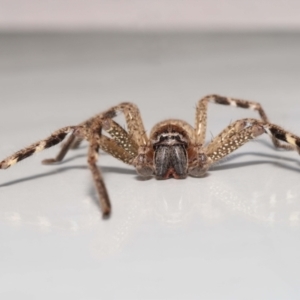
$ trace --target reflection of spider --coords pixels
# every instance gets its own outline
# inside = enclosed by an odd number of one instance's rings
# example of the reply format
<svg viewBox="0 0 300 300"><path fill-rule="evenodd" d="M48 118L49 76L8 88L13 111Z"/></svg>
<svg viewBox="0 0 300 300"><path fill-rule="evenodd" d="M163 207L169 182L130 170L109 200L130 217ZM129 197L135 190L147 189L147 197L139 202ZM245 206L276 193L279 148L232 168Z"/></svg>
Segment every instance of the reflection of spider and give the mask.
<svg viewBox="0 0 300 300"><path fill-rule="evenodd" d="M172 119L160 122L154 126L148 138L138 109L133 103L122 103L76 126L65 127L56 131L49 137L17 152L0 163L0 169L5 169L37 152L53 146L62 142L69 132L71 135L58 154L56 158L43 160L44 165L61 161L70 148L77 148L81 141L86 139L89 143L88 163L92 173L100 201L100 205L104 216L108 216L111 210L110 202L101 173L96 165L99 148L124 162L134 166L139 174L146 177L154 175L158 179L166 179L172 177L177 179L184 178L188 175L199 177L203 176L212 164L229 154L250 140L264 133L269 134L275 146L286 149L297 149L300 154L300 138L269 122L267 116L259 103L213 95L209 95L199 101L196 110L195 128L184 121ZM257 110L262 120L252 119L244 119L236 121L227 127L206 146L204 146L207 120L207 106L209 102L226 105L230 105ZM128 130L124 129L112 119L121 111L125 116ZM101 133L106 132L109 136Z"/></svg>

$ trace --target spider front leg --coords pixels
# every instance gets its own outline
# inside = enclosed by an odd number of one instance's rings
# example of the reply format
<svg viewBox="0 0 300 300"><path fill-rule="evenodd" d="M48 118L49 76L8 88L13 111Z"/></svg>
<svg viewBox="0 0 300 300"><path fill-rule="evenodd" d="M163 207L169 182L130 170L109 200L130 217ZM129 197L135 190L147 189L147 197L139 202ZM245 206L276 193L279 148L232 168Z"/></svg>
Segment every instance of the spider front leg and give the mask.
<svg viewBox="0 0 300 300"><path fill-rule="evenodd" d="M220 160L234 151L243 145L247 142L265 133L269 134L270 136L286 143L293 149L296 149L300 155L300 137L293 134L276 125L270 123L266 123L255 119L244 119L235 122L229 126L222 132L206 147L204 149L210 162L214 163ZM229 131L232 134L228 134Z"/></svg>
<svg viewBox="0 0 300 300"><path fill-rule="evenodd" d="M240 107L241 108L254 110L258 112L263 122L269 123L268 118L264 110L260 104L256 102L234 98L221 96L217 95L209 95L199 100L197 105L196 112L196 122L195 126L197 141L199 144L203 145L205 141L206 130L207 118L207 113L208 103L212 103L230 106ZM272 141L275 147L282 148L286 150L292 150L293 146L282 143L275 137L271 136Z"/></svg>
<svg viewBox="0 0 300 300"><path fill-rule="evenodd" d="M134 142L139 145L143 145L147 144L148 140L141 117L139 110L136 105L132 103L126 102L113 107L108 110L93 117L79 124L78 126L82 126L88 129L96 122L100 120L106 120L114 118L117 114L119 112L123 113L125 117L128 128L129 134ZM41 162L44 164L51 164L56 163L62 161L65 156L70 149L76 149L84 139L78 136L71 135L67 141L63 146L55 158L46 159Z"/></svg>
<svg viewBox="0 0 300 300"><path fill-rule="evenodd" d="M116 114L119 112L123 113L125 117L128 130L128 133L132 140L139 146L147 145L148 141L148 139L146 133L141 116L140 112L138 108L135 104L129 102L125 102L113 107L102 114L99 115L99 117L107 119L111 119L118 115Z"/></svg>
<svg viewBox="0 0 300 300"><path fill-rule="evenodd" d="M240 120L230 125L221 132L218 136L214 138L208 146L204 150L201 144L191 147L189 155L189 165L188 172L190 176L199 177L204 176L207 171L211 165L212 161L207 155L207 153L211 153L215 149L222 146L222 143L230 139L240 131L245 128L246 124L246 120Z"/></svg>
<svg viewBox="0 0 300 300"><path fill-rule="evenodd" d="M103 129L111 135L112 139L110 139L102 135L101 140L100 148L126 163L133 165L136 169L137 173L144 177L148 177L154 175L153 158L153 152L152 148L148 145L139 145L133 140L133 136L128 133L119 125L111 119L104 119L102 125L103 125Z"/></svg>
<svg viewBox="0 0 300 300"><path fill-rule="evenodd" d="M118 124L110 118L102 115L94 119L93 123L89 131L79 130L76 132L77 138L86 138L90 143L88 155L88 163L93 176L94 181L99 198L100 205L104 218L110 215L111 207L109 197L101 173L96 164L98 157L99 148L110 154L116 158L128 164L133 165L138 169L135 162L137 157L139 157L139 150L140 148L134 140L132 135L131 135ZM108 137L102 134L102 130L106 132L112 137Z"/></svg>
<svg viewBox="0 0 300 300"><path fill-rule="evenodd" d="M105 121L103 125L103 129L108 132L117 143L128 152L131 153L134 158L131 163L136 169L137 173L144 177L148 177L154 175L153 156L153 150L150 146L148 138L146 134L140 112L135 104L125 102L127 103L122 103L117 106L113 107L101 115L106 118L106 123ZM125 115L126 122L128 129L128 133L123 129L116 123L111 119L116 116L118 111L120 111Z"/></svg>
<svg viewBox="0 0 300 300"><path fill-rule="evenodd" d="M101 173L96 164L98 157L99 146L100 142L99 143L99 138L97 138L98 133L95 133L91 140L90 139L90 144L88 154L88 161L89 167L92 173L93 178L99 198L100 207L103 214L103 217L108 217L110 213L111 209L111 205L110 203L108 194Z"/></svg>

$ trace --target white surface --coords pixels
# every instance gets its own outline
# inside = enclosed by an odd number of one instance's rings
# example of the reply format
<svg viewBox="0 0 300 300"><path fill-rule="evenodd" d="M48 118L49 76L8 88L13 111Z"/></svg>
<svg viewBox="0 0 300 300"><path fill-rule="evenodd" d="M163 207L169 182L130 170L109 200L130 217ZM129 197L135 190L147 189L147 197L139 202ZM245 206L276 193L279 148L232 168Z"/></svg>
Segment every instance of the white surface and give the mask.
<svg viewBox="0 0 300 300"><path fill-rule="evenodd" d="M228 0L224 1L216 0L116 0L30 0L0 0L0 30L6 29L11 30L93 30L97 29L104 30L195 30L225 30L262 30L271 29L275 30L290 29L300 29L300 23L299 15L300 9L300 2L296 0Z"/></svg>
<svg viewBox="0 0 300 300"><path fill-rule="evenodd" d="M275 151L267 135L244 146L224 162L211 170L208 176L202 179L189 178L185 180L140 181L133 169L106 155L102 155L99 164L103 172L113 206L113 213L111 219L102 221L90 173L86 165L86 146L69 153L64 163L54 166L42 166L39 160L54 156L59 148L55 147L0 173L0 299L265 299L300 299L300 237L299 216L300 212L299 157L296 152ZM170 34L95 34L33 35L1 34L0 39L1 138L0 157L5 157L63 126L77 123L102 110L122 101L132 101L139 105L148 131L156 122L169 117L183 118L193 124L194 108L198 98L209 93L217 93L260 101L273 122L299 134L300 97L299 82L300 70L299 57L300 43L298 34L274 35ZM248 116L256 117L255 112L215 105L209 108L209 130L215 135L232 120Z"/></svg>

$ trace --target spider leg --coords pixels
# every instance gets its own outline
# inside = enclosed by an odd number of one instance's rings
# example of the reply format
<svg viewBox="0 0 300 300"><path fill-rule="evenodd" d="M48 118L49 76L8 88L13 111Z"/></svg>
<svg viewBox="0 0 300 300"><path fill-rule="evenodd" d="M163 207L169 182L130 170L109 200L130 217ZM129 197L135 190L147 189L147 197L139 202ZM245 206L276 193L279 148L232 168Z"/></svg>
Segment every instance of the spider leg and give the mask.
<svg viewBox="0 0 300 300"><path fill-rule="evenodd" d="M83 140L83 139L76 137L78 138L75 138L72 142L70 146L70 149L78 149ZM68 142L67 140L66 144Z"/></svg>
<svg viewBox="0 0 300 300"><path fill-rule="evenodd" d="M254 110L258 112L263 122L269 123L268 118L264 110L260 104L256 102L239 99L235 98L225 97L217 95L208 95L200 100L197 105L196 112L196 122L195 127L197 138L197 143L203 145L205 141L206 130L207 120L207 109L208 103L214 103L224 105L236 106L237 107ZM282 143L275 137L271 136L272 141L275 147L282 148L288 150L294 149L291 145L289 145Z"/></svg>
<svg viewBox="0 0 300 300"><path fill-rule="evenodd" d="M103 120L112 119L117 116L119 112L123 113L125 117L126 122L128 129L128 133L131 137L134 142L139 145L146 145L148 140L139 109L135 104L128 102L124 102L112 107L104 112L100 113L80 124L86 127L89 127L96 122ZM75 140L74 145L76 149L76 142Z"/></svg>
<svg viewBox="0 0 300 300"><path fill-rule="evenodd" d="M103 214L103 217L108 217L110 213L111 209L111 206L107 190L101 173L99 169L96 164L98 159L99 145L99 140L98 142L96 138L93 138L90 142L90 144L88 154L88 161L89 167L92 173L93 178L99 198L99 202L101 210Z"/></svg>
<svg viewBox="0 0 300 300"><path fill-rule="evenodd" d="M101 149L124 162L128 164L132 164L133 160L137 155L138 147L136 144L123 128L111 119L104 119L99 117L95 119L89 131L90 132L81 132L82 137L85 137L90 143L88 155L88 163L93 176L94 182L99 196L100 206L104 217L110 214L111 207L108 194L100 171L96 164L98 159L98 155L99 149ZM102 134L102 130L104 130L110 134L112 138L110 138Z"/></svg>
<svg viewBox="0 0 300 300"><path fill-rule="evenodd" d="M107 119L103 121L103 129L112 136L112 140L103 135L101 137L101 141L100 148L126 163L134 166L138 174L148 177L154 175L153 160L153 153L151 149L148 144L144 146L138 146L131 136L118 124L111 119Z"/></svg>
<svg viewBox="0 0 300 300"><path fill-rule="evenodd" d="M145 131L144 127L139 110L135 104L131 103L121 103L120 105L114 106L108 110L93 117L79 124L79 126L83 126L87 128L91 127L95 122L102 122L111 119L116 116L118 112L122 112L125 117L128 129L128 133L120 126L114 122L113 128L117 126L120 128L117 130L111 130L110 134L114 134L114 138L120 146L127 150L131 150L126 146L130 145L128 143L124 143L125 147L122 146L122 141L118 138L118 134L122 131L123 132L119 136L124 139L127 137L131 144L133 143L139 145L146 145L148 140ZM67 141L63 146L58 154L55 158L49 159L42 161L43 164L52 164L61 161L65 156L69 149L75 149L79 146L83 139L83 138L77 136L71 135ZM123 157L126 157L125 153ZM116 131L116 134L113 132ZM107 123L110 121L106 121Z"/></svg>
<svg viewBox="0 0 300 300"><path fill-rule="evenodd" d="M246 127L247 123L248 122L244 119L243 119L235 122L226 127L224 130L215 137L213 139L207 146L205 150L209 152L212 151L221 145L224 144L225 141L229 140L235 135Z"/></svg>
<svg viewBox="0 0 300 300"><path fill-rule="evenodd" d="M125 163L131 165L133 161L134 157L128 152L118 145L116 141L103 135L100 139L100 149L102 150Z"/></svg>
<svg viewBox="0 0 300 300"><path fill-rule="evenodd" d="M63 141L65 137L66 137L68 133L74 131L76 128L76 126L68 126L70 127L65 127L58 130L53 133L47 138L31 145L17 152L0 162L0 169L6 169L20 161L38 152L51 147Z"/></svg>
<svg viewBox="0 0 300 300"><path fill-rule="evenodd" d="M42 165L43 164L47 165L56 163L62 161L65 156L70 149L77 149L81 143L86 137L84 136L80 136L73 133L62 146L62 147L59 152L55 158L46 159L42 161ZM91 118L83 122L78 125L78 128L84 128L87 130L91 125L95 118Z"/></svg>
<svg viewBox="0 0 300 300"><path fill-rule="evenodd" d="M276 125L270 123L266 123L262 121L254 119L244 119L235 122L227 128L220 133L204 150L211 163L215 163L243 145L247 142L259 136L264 133L266 133L275 138L289 144L291 148L296 149L300 153L300 137L293 134ZM228 131L231 134L227 134Z"/></svg>
<svg viewBox="0 0 300 300"><path fill-rule="evenodd" d="M123 113L125 117L129 135L134 142L139 146L146 145L148 140L146 133L141 116L140 112L138 108L134 103L125 102L111 108L105 112L93 118L111 119L118 115L116 114L119 112Z"/></svg>
<svg viewBox="0 0 300 300"><path fill-rule="evenodd" d="M189 175L196 177L200 177L206 174L206 173L209 168L212 161L208 156L207 153L213 153L215 148L221 147L223 142L230 139L236 134L240 131L245 128L246 124L247 124L245 120L240 120L230 125L226 128L216 137L215 137L207 147L203 149L202 145L198 145L190 149L190 155L188 171Z"/></svg>
<svg viewBox="0 0 300 300"><path fill-rule="evenodd" d="M111 119L104 119L99 118L95 119L91 129L92 133L86 138L89 140L90 144L88 156L88 163L93 176L94 181L99 198L101 210L105 218L110 215L111 207L108 194L100 171L96 164L98 157L99 148L125 163L132 165L136 156L138 155L138 147L136 143L132 138L121 126ZM106 131L112 138L102 134L102 130Z"/></svg>
<svg viewBox="0 0 300 300"><path fill-rule="evenodd" d="M138 154L138 150L139 146L137 144L134 140L132 136L117 123L111 119L108 118L103 120L102 125L102 129L108 133L116 142L119 146L125 150L128 154L132 156L132 158L136 156Z"/></svg>
<svg viewBox="0 0 300 300"><path fill-rule="evenodd" d="M75 135L72 133L65 143L63 144L61 149L55 158L45 159L41 163L47 165L55 163L62 161L68 151L76 141L77 140Z"/></svg>

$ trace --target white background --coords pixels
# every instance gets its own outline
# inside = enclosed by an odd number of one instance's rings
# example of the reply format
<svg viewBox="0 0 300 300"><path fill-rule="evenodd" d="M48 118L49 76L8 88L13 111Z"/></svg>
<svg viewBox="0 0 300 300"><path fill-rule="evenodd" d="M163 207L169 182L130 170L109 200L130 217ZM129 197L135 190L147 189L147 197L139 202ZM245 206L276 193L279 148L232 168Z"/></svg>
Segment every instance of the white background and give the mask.
<svg viewBox="0 0 300 300"><path fill-rule="evenodd" d="M103 299L158 299L267 300L300 300L300 162L298 152L275 151L267 135L245 145L209 171L208 177L199 179L190 177L184 180L140 180L133 168L101 152L99 163L112 202L113 212L109 220L102 220L97 197L86 159L87 143L76 151L70 151L62 164L46 166L40 164L40 160L55 156L58 146L27 159L7 170L0 170L0 298L5 300L60 299L88 300ZM300 34L300 1L199 1L157 0L153 1L29 0L0 0L0 101L1 107L0 130L0 160L21 148L46 137L57 128L77 124L95 114L123 101L133 101L140 109L148 133L156 122L169 117L182 118L193 125L196 101L202 96L212 93L254 100L262 104L271 121L299 135L300 97ZM207 142L233 120L257 116L256 112L230 107L210 105Z"/></svg>
<svg viewBox="0 0 300 300"><path fill-rule="evenodd" d="M190 177L184 180L140 180L133 168L102 153L98 165L103 174L111 199L113 210L111 219L103 221L97 203L97 196L86 161L87 143L75 151L70 151L62 164L47 166L39 164L42 159L55 156L60 146L51 148L21 162L7 170L0 170L0 298L5 300L60 299L92 300L99 299L142 300L146 299L281 300L300 300L300 160L297 152L275 151L268 136L264 135L242 147L222 163L211 169L207 177L199 179ZM300 42L298 34L226 34L190 33L180 34L108 33L0 34L0 86L1 90L0 157L4 158L23 147L48 136L57 128L78 123L103 110L122 101L132 101L139 106L148 133L155 123L169 117L181 118L193 124L197 99L207 94L215 93L255 100L262 104L271 121L299 135L300 97L299 85L300 71ZM243 117L258 117L257 112L213 104L209 108L208 141L232 121Z"/></svg>

